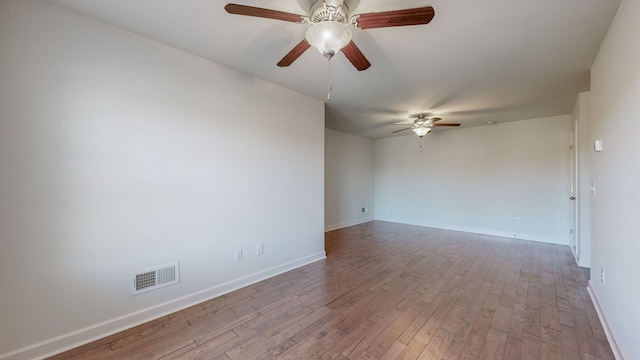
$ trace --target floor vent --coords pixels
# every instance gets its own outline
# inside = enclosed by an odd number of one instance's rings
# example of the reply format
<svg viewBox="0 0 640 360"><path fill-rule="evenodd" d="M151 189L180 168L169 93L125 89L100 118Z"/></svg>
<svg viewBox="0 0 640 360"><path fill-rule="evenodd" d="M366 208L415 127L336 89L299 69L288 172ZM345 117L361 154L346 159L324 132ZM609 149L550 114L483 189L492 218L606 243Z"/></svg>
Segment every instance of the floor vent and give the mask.
<svg viewBox="0 0 640 360"><path fill-rule="evenodd" d="M149 291L161 288L167 286L179 283L179 262L176 261L171 263L139 270L132 273L132 295L137 295Z"/></svg>

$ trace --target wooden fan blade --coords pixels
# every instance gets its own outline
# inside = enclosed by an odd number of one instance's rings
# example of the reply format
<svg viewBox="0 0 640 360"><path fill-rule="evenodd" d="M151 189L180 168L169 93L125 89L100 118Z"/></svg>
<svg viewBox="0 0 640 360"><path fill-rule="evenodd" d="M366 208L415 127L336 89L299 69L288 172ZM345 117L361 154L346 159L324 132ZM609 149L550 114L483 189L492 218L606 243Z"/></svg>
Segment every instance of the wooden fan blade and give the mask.
<svg viewBox="0 0 640 360"><path fill-rule="evenodd" d="M407 128L399 130L394 131L391 133L395 133L407 130L412 129L410 126L409 128Z"/></svg>
<svg viewBox="0 0 640 360"><path fill-rule="evenodd" d="M371 64L361 51L352 40L350 43L341 50L343 53L358 71L362 71L368 69L371 65Z"/></svg>
<svg viewBox="0 0 640 360"><path fill-rule="evenodd" d="M429 126L436 127L458 127L462 125L458 123L450 123L448 124L433 124Z"/></svg>
<svg viewBox="0 0 640 360"><path fill-rule="evenodd" d="M298 23L302 23L302 17L299 15L291 13L275 10L255 7L237 4L230 3L225 6L225 10L230 14L250 16L273 19L292 22Z"/></svg>
<svg viewBox="0 0 640 360"><path fill-rule="evenodd" d="M277 66L282 67L286 67L290 65L306 51L310 46L306 39L304 39L297 45L287 54L278 62Z"/></svg>
<svg viewBox="0 0 640 360"><path fill-rule="evenodd" d="M380 28L389 27L427 24L432 20L435 14L433 7L429 6L416 8L374 13L368 13L359 15L356 20L358 28L363 29Z"/></svg>

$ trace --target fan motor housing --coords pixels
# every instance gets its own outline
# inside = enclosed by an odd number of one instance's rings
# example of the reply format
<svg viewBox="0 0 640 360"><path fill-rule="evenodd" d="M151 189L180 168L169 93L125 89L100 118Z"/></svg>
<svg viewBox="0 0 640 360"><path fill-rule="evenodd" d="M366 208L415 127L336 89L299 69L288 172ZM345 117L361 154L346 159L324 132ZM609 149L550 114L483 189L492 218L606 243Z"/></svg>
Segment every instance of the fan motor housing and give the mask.
<svg viewBox="0 0 640 360"><path fill-rule="evenodd" d="M347 5L343 2L337 6L325 3L323 0L319 0L314 3L311 8L309 12L309 19L311 23L316 23L329 20L336 21L342 23L347 23L348 19L348 9ZM336 3L340 3L339 1Z"/></svg>

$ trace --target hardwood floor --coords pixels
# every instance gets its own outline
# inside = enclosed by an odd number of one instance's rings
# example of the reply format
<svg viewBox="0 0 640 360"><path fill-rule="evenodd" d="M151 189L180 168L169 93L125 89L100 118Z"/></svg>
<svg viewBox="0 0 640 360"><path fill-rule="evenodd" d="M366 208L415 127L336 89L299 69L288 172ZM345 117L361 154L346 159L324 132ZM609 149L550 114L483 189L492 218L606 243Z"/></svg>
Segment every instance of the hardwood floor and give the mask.
<svg viewBox="0 0 640 360"><path fill-rule="evenodd" d="M213 360L288 359L388 360L397 359L615 359L586 290L587 271L576 266L568 247L527 241L382 222L371 222L326 233L327 259L286 273L57 356L50 359L209 359Z"/></svg>

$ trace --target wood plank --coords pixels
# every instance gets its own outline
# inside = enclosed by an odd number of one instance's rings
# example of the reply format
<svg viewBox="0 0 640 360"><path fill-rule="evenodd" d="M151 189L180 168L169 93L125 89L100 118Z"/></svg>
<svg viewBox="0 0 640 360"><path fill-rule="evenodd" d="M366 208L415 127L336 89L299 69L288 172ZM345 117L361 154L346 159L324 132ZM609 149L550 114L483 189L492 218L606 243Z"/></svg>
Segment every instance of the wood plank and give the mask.
<svg viewBox="0 0 640 360"><path fill-rule="evenodd" d="M521 359L522 344L522 340L524 327L524 323L514 320L512 320L510 328L508 335L503 358L506 359Z"/></svg>
<svg viewBox="0 0 640 360"><path fill-rule="evenodd" d="M238 340L238 336L233 331L228 331L208 341L193 348L188 349L188 351L175 354L168 358L174 360L193 360L206 358L211 359L223 355L225 351L232 347L234 343Z"/></svg>
<svg viewBox="0 0 640 360"><path fill-rule="evenodd" d="M564 356L562 346L562 336L560 331L554 329L548 328L543 327L542 331L541 344L541 351L540 349L542 359L557 360L562 360Z"/></svg>
<svg viewBox="0 0 640 360"><path fill-rule="evenodd" d="M440 359L444 353L453 341L454 335L450 332L441 328L438 329L438 330L430 340L418 358L419 360Z"/></svg>
<svg viewBox="0 0 640 360"><path fill-rule="evenodd" d="M485 339L485 344L482 352L480 355L480 359L494 359L498 360L503 358L505 347L507 342L508 334L505 332L491 328L489 330Z"/></svg>
<svg viewBox="0 0 640 360"><path fill-rule="evenodd" d="M521 345L522 343L521 358L523 360L537 360L541 359L540 355L541 347L541 342L540 338L529 334L525 332L523 335Z"/></svg>
<svg viewBox="0 0 640 360"><path fill-rule="evenodd" d="M408 344L404 350L399 356L396 360L413 360L417 359L425 347L427 345L422 342L416 339L414 339Z"/></svg>
<svg viewBox="0 0 640 360"><path fill-rule="evenodd" d="M541 324L540 324L542 328L547 328L552 329L556 331L561 331L559 316L559 314L557 306L553 306L548 304L543 303L541 307Z"/></svg>
<svg viewBox="0 0 640 360"><path fill-rule="evenodd" d="M442 357L445 359L461 359L466 344L469 338L473 324L465 321L462 326L460 326L454 334L450 344L447 348Z"/></svg>
<svg viewBox="0 0 640 360"><path fill-rule="evenodd" d="M490 326L493 329L502 331L506 333L509 332L511 325L513 309L509 307L499 304L493 316Z"/></svg>
<svg viewBox="0 0 640 360"><path fill-rule="evenodd" d="M579 360L581 359L579 347L574 329L571 326L561 325L562 330L561 331L562 336L563 354L563 358L566 360Z"/></svg>
<svg viewBox="0 0 640 360"><path fill-rule="evenodd" d="M400 342L395 342L380 359L381 360L394 360L398 358L402 352L406 349L407 345L404 344Z"/></svg>

